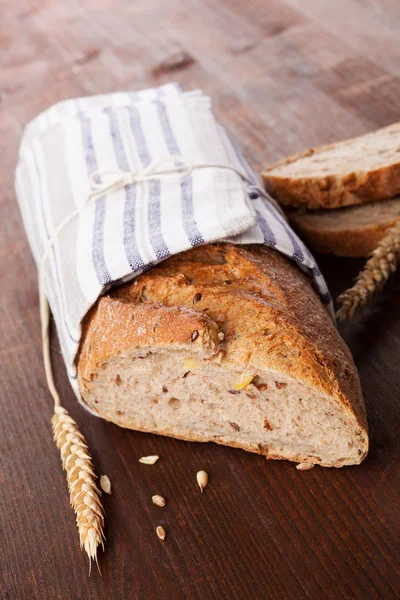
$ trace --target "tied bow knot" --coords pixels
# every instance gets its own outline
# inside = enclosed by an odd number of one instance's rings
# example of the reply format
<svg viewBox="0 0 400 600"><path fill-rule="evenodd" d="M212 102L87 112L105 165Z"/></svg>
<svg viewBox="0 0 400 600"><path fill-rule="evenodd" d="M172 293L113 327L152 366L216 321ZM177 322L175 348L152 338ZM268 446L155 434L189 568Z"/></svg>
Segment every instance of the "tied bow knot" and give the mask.
<svg viewBox="0 0 400 600"><path fill-rule="evenodd" d="M277 207L275 201L261 188L243 172L232 165L208 163L203 163L192 165L185 160L181 156L171 155L152 162L146 167L136 172L130 171L124 171L120 169L99 169L95 171L90 175L89 180L90 191L87 200L89 201L114 192L118 192L128 186L162 177L178 175L181 176L187 176L191 175L193 171L204 169L223 169L236 173L242 180L248 184L255 194L255 196L250 195L251 200L255 197L262 196L270 201ZM166 167L162 168L163 165L170 165Z"/></svg>
<svg viewBox="0 0 400 600"><path fill-rule="evenodd" d="M179 156L172 155L151 163L146 167L136 172L130 171L124 171L120 169L110 169L106 170L98 169L91 174L89 179L90 189L90 199L116 192L128 186L166 176L173 175L178 175L183 176L191 174L193 167ZM169 168L160 168L161 166L170 164Z"/></svg>

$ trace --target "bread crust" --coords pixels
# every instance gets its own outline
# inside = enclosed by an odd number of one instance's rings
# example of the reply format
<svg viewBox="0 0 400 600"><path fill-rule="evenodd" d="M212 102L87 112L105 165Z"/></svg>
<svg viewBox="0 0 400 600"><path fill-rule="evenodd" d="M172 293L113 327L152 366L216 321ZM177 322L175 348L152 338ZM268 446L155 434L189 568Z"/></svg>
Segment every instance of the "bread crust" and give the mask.
<svg viewBox="0 0 400 600"><path fill-rule="evenodd" d="M392 219L384 222L357 228L358 227L345 226L339 230L333 230L319 228L317 223L311 223L305 219L295 211L288 211L287 215L290 223L300 236L309 246L313 251L325 254L331 254L342 257L366 257L370 255L387 232L400 219Z"/></svg>
<svg viewBox="0 0 400 600"><path fill-rule="evenodd" d="M270 166L263 171L262 175L266 189L277 201L284 205L295 206L304 206L310 209L317 209L321 208L330 209L388 199L400 193L400 160L391 162L384 166L368 169L356 169L343 172L331 173L326 175L295 177L280 172L281 167L294 164L298 161L307 157L317 158L319 154L332 151L343 145L360 145L374 137L396 133L400 136L400 124L396 123L376 132L334 144L330 144L309 149L286 158Z"/></svg>
<svg viewBox="0 0 400 600"><path fill-rule="evenodd" d="M90 382L91 374L104 362L130 347L150 349L158 344L166 346L199 344L198 351L206 355L222 351L225 368L250 370L275 369L310 385L333 398L359 429L363 450L360 461L366 456L368 444L366 415L357 372L349 350L341 339L326 310L312 289L308 279L288 260L274 250L256 245L247 247L215 244L202 247L171 257L132 282L111 290L108 295L100 300L84 321L82 341L77 361L79 386L84 400L86 395L85 380ZM273 457L268 449L250 445L247 450L264 454L270 458L286 458L276 453ZM199 441L195 434L182 437L178 431L170 432L158 429L157 433ZM137 429L135 422L122 416L119 425ZM169 314L153 333L154 324L165 311ZM204 335L191 342L192 332L202 329ZM215 307L226 317L220 325L218 313L208 307ZM144 323L147 329L138 334L138 330Z"/></svg>
<svg viewBox="0 0 400 600"><path fill-rule="evenodd" d="M92 375L97 368L111 357L116 356L133 348L139 349L158 348L180 349L189 348L191 352L196 351L206 358L216 353L220 345L219 328L208 316L185 307L167 307L161 303L135 304L104 296L96 304L84 320L81 343L77 358L78 370L78 381L81 391L85 389L85 382L91 381Z"/></svg>

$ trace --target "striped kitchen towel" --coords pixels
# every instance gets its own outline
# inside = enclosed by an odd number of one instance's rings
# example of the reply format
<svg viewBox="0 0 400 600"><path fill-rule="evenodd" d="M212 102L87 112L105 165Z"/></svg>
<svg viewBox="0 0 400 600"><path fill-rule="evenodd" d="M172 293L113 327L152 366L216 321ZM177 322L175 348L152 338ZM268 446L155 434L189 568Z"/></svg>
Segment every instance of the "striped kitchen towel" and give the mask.
<svg viewBox="0 0 400 600"><path fill-rule="evenodd" d="M241 244L260 243L273 247L295 261L310 277L316 290L324 302L330 305L330 296L324 280L311 254L290 228L279 208L259 187L259 181L224 128L217 123L212 112L210 99L198 91L183 93L177 84L168 85L139 92L125 92L63 101L53 106L34 119L26 128L21 145L16 177L16 190L24 223L34 257L41 270L43 285L57 326L63 355L72 384L79 398L74 361L80 343L82 319L98 297L112 286L128 280L171 255L198 245L220 240Z"/></svg>

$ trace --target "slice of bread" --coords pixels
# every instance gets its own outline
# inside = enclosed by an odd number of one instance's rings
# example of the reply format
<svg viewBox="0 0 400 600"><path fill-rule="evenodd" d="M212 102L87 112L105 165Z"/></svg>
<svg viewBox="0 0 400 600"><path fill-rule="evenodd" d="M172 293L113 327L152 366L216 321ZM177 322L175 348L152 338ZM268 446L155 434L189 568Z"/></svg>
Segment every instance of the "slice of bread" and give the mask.
<svg viewBox="0 0 400 600"><path fill-rule="evenodd" d="M267 191L282 204L296 206L304 206L310 209L326 208L330 209L388 199L400 194L400 122L366 135L341 142L311 149L283 160L267 168L262 174Z"/></svg>
<svg viewBox="0 0 400 600"><path fill-rule="evenodd" d="M333 254L338 256L357 257L366 257L375 249L390 227L394 226L396 222L400 220L400 197L392 199L359 206L343 208L334 211L328 210L320 210L303 213L290 209L285 211L293 227L313 250L317 252Z"/></svg>

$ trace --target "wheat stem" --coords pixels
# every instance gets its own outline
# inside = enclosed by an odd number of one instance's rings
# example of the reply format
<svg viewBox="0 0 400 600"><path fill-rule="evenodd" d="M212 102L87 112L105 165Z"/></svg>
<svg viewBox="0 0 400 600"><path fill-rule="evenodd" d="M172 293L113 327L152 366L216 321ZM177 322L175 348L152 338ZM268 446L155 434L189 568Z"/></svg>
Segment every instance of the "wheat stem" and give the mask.
<svg viewBox="0 0 400 600"><path fill-rule="evenodd" d="M49 326L50 328L50 308L44 292L44 270L39 269L39 291L43 358L47 384L54 403L54 413L52 420L54 439L61 454L62 466L66 472L71 504L75 512L81 547L85 550L89 558L89 573L92 559L97 562L97 549L100 544L104 547L103 541L104 537L104 511L100 499L101 493L96 484L96 477L86 442L76 423L62 406L54 381L51 362Z"/></svg>
<svg viewBox="0 0 400 600"><path fill-rule="evenodd" d="M374 294L382 289L391 274L396 271L397 263L400 258L400 221L391 228L372 253L365 266L358 276L354 286L342 293L338 298L338 302L340 307L337 313L337 317L339 321L352 318L356 309L369 303Z"/></svg>

